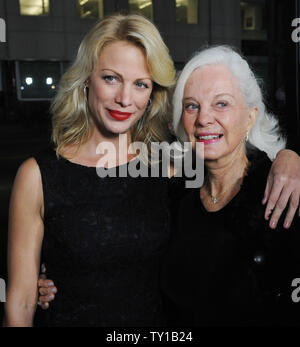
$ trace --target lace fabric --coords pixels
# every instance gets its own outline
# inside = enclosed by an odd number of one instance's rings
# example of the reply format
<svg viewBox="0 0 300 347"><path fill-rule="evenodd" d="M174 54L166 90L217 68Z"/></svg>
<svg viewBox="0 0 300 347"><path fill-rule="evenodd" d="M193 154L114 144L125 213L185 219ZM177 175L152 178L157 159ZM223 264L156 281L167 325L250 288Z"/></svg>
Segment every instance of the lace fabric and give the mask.
<svg viewBox="0 0 300 347"><path fill-rule="evenodd" d="M79 165L62 158L58 160L53 149L34 155L40 169L44 196L44 235L42 253L42 260L46 265L48 278L53 280L58 289L55 300L47 311L38 310L35 320L36 325L59 326L153 326L164 324L164 316L159 287L159 274L162 257L169 239L169 221L168 178L151 178L111 177L101 178L97 175L96 168Z"/></svg>

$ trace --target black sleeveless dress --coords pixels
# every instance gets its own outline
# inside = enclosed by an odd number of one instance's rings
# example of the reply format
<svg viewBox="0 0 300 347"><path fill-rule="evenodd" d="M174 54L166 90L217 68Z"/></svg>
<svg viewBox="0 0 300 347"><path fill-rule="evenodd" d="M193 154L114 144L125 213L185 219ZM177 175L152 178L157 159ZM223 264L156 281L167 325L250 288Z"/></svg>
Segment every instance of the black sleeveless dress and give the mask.
<svg viewBox="0 0 300 347"><path fill-rule="evenodd" d="M53 280L58 289L55 300L47 311L37 310L35 324L45 326L156 326L164 325L164 316L159 287L159 274L162 257L169 239L169 221L168 178L126 177L111 177L101 178L97 175L96 168L79 165L62 158L57 159L54 150L47 150L34 156L40 168L44 195L44 235L42 253L42 259L47 269L47 277Z"/></svg>

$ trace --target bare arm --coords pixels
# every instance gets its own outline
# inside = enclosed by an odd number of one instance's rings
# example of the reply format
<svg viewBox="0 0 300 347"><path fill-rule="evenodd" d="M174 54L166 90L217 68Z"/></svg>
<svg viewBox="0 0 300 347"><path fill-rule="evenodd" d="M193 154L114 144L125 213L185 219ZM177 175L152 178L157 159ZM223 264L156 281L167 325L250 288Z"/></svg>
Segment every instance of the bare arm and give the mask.
<svg viewBox="0 0 300 347"><path fill-rule="evenodd" d="M40 263L40 255L43 236L43 198L41 178L39 168L35 160L31 157L21 165L16 176L10 202L8 245L8 278L7 301L5 307L5 326L32 326L37 302L37 285Z"/></svg>

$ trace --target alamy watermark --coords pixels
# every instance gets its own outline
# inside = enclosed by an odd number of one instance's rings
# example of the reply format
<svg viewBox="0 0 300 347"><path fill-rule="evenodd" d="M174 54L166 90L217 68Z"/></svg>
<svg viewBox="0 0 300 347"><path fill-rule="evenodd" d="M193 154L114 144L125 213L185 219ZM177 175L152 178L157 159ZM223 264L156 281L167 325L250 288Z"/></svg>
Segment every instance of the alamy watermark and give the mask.
<svg viewBox="0 0 300 347"><path fill-rule="evenodd" d="M97 175L102 178L109 177L155 177L170 177L171 168L174 168L174 177L182 177L186 178L185 184L186 188L199 188L203 185L204 177L204 143L195 143L194 149L191 142L186 142L182 144L178 142L169 143L165 142L160 143L156 142L151 143L150 155L149 150L146 144L142 142L133 142L128 147L128 139L126 134L119 134L118 149L112 142L102 142L97 146L96 153L102 155L96 166ZM137 160L132 160L126 165L117 166L117 157L119 162L127 162L128 155L133 155Z"/></svg>
<svg viewBox="0 0 300 347"><path fill-rule="evenodd" d="M0 18L0 42L4 43L5 41L6 43L6 23L4 19Z"/></svg>
<svg viewBox="0 0 300 347"><path fill-rule="evenodd" d="M4 280L5 279L0 278L0 302L6 302L6 284Z"/></svg>
<svg viewBox="0 0 300 347"><path fill-rule="evenodd" d="M292 38L293 42L297 43L300 42L300 18L295 18L292 22L292 27L296 27L297 28L293 30L292 34Z"/></svg>
<svg viewBox="0 0 300 347"><path fill-rule="evenodd" d="M299 303L300 301L300 278L295 278L292 282L291 286L294 287L296 287L297 288L293 290L291 297L293 302L295 303Z"/></svg>

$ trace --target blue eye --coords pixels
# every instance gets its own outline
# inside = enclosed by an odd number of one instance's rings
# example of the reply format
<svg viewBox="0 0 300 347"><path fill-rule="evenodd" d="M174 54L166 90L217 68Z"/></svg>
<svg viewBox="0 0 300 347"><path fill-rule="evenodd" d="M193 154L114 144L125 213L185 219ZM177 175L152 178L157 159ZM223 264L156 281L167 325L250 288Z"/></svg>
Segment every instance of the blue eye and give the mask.
<svg viewBox="0 0 300 347"><path fill-rule="evenodd" d="M218 105L222 108L227 106L228 104L225 102L218 102L217 105Z"/></svg>
<svg viewBox="0 0 300 347"><path fill-rule="evenodd" d="M199 109L199 106L195 104L187 104L183 107L186 109L191 110L195 110Z"/></svg>
<svg viewBox="0 0 300 347"><path fill-rule="evenodd" d="M101 77L106 81L110 83L115 82L117 81L117 77L112 75L108 75Z"/></svg>
<svg viewBox="0 0 300 347"><path fill-rule="evenodd" d="M136 82L137 87L144 89L148 89L149 87L146 83L142 82Z"/></svg>

